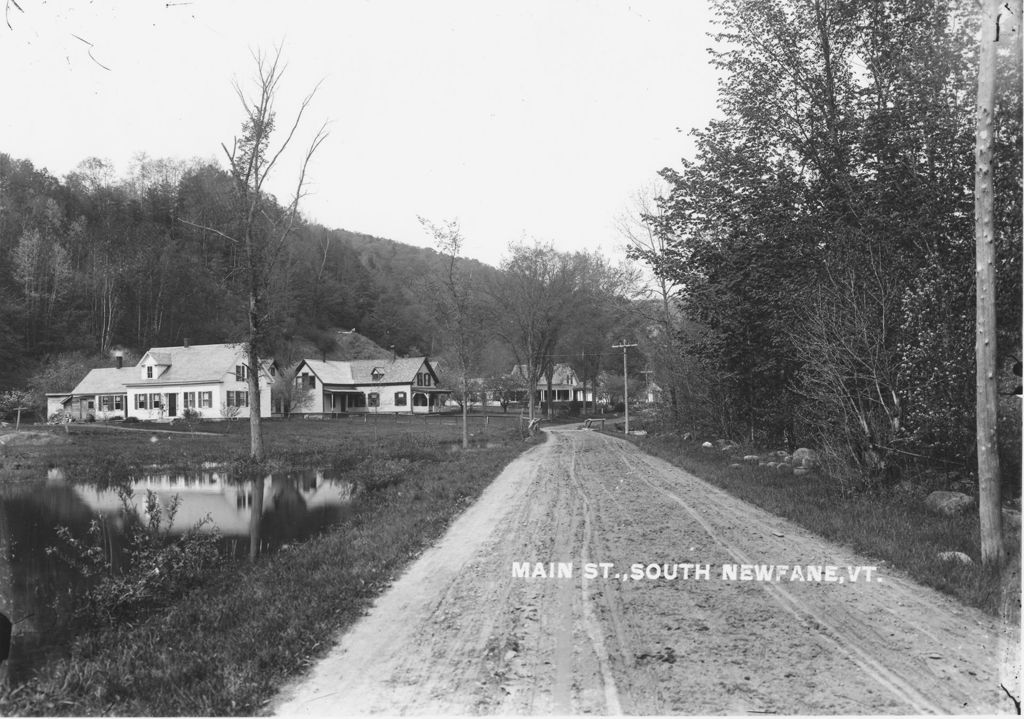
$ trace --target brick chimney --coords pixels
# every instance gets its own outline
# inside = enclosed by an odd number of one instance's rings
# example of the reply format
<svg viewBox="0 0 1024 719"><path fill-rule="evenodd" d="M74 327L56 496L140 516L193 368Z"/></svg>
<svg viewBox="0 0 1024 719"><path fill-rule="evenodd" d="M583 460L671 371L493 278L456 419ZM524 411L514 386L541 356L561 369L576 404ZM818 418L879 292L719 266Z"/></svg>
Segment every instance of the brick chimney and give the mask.
<svg viewBox="0 0 1024 719"><path fill-rule="evenodd" d="M184 336L183 341L183 347L186 349L190 348L189 347L189 338Z"/></svg>
<svg viewBox="0 0 1024 719"><path fill-rule="evenodd" d="M123 353L119 351L115 353L116 365L117 370L123 368Z"/></svg>

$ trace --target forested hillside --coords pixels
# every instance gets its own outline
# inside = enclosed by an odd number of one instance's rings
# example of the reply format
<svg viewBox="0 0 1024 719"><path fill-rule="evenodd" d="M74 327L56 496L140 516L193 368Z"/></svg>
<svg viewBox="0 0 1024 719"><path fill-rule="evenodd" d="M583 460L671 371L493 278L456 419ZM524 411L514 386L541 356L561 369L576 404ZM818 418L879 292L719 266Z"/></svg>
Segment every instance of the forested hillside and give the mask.
<svg viewBox="0 0 1024 719"><path fill-rule="evenodd" d="M238 275L238 248L214 231L231 223L231 179L219 168L196 161L154 160L141 155L124 176L117 176L105 162L91 158L62 179L24 160L0 153L0 388L47 384L36 389L61 390L81 376L82 369L111 363L114 349L135 356L151 346L243 340L245 296ZM317 354L338 355L338 329L355 330L389 352L392 347L399 354L442 351L436 323L424 294L428 279L444 264L437 252L337 229L300 224L289 238L286 261L273 283L274 345L284 355L294 354L294 347L313 348ZM482 276L497 276L497 270L465 259Z"/></svg>

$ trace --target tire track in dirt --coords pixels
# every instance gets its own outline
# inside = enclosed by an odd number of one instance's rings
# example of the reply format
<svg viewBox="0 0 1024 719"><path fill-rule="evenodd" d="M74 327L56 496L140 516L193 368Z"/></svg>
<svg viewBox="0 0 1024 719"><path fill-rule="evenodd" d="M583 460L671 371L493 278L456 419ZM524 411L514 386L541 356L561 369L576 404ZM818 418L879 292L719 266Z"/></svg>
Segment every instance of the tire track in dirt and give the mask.
<svg viewBox="0 0 1024 719"><path fill-rule="evenodd" d="M584 574L580 579L580 595L586 632L598 662L602 679L606 714L621 715L622 711L615 680L610 667L610 658L605 646L604 633L595 613L590 580ZM577 445L574 439L571 443L571 451L568 462L568 476L573 486L577 489L582 502L584 521L584 535L580 553L580 560L584 565L591 562L591 553L595 535L593 513L583 485L576 475ZM619 640L621 647L622 637L617 631L614 637Z"/></svg>
<svg viewBox="0 0 1024 719"><path fill-rule="evenodd" d="M804 624L809 624L819 631L820 636L833 642L836 649L852 660L859 667L910 707L916 713L943 713L939 707L915 689L900 676L889 670L857 647L856 643L801 601L777 584L761 583L761 587L777 601L780 606ZM690 505L675 494L640 475L641 481L676 502L700 524L712 539L724 547L737 563L752 565L757 563L734 544L723 538Z"/></svg>
<svg viewBox="0 0 1024 719"><path fill-rule="evenodd" d="M776 582L757 582L783 608L815 631L909 708L918 713L958 713L966 710L970 702L964 702L962 682L951 686L954 672L949 671L948 654L973 644L973 656L957 655L952 668L958 670L959 665L981 667L991 670L997 663L998 652L985 651L986 644L996 639L1019 644L1019 638L991 628L999 623L965 607L949 610L950 599L937 595L926 600L924 596L935 593L898 576L885 574L885 590L898 592L900 606L911 604L927 612L900 612L861 591L858 600L873 599L869 613L860 608L854 613L852 604L832 601L817 608ZM756 560L725 536L705 515L716 518L734 516L741 501L712 486L701 487L701 505L706 511L701 513L665 484L679 485L679 475L685 475L690 490L693 483L707 484L658 459L630 450L627 443L614 439L619 460L645 484L669 498L695 519L714 540L725 548L737 564L777 563L762 558L786 546L781 540L774 543L782 547L765 547L771 542L762 542ZM904 633L930 640L931 647L910 656L876 658L874 654L897 632L880 630L879 623L864 621L876 611L890 619L885 629L893 629L905 623ZM990 677L987 696L976 709L1010 709L998 690L998 681ZM862 558L830 556L821 563L829 564L869 563ZM759 526L755 515L748 528L761 530L762 538L774 531ZM770 517L773 525L778 526L785 521L756 509L752 514ZM973 627L965 631L963 618L975 613ZM636 470L642 465L650 471L650 477ZM782 534L793 537L795 528L791 526ZM959 643L951 647L950 639ZM946 660L937 666L937 659Z"/></svg>

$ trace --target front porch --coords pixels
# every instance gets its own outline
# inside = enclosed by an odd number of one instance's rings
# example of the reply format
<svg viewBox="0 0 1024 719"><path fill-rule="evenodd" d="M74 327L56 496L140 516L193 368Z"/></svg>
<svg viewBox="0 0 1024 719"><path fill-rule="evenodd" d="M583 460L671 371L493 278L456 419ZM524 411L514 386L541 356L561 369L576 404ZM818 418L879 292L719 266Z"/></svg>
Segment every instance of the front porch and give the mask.
<svg viewBox="0 0 1024 719"><path fill-rule="evenodd" d="M397 413L426 414L439 412L444 408L446 399L451 392L447 390L428 390L416 389L411 392L411 398L406 399L407 404L398 406L388 403L381 404L381 392L367 392L355 390L324 390L323 414L328 415L336 415L356 413ZM410 394L405 391L398 394Z"/></svg>

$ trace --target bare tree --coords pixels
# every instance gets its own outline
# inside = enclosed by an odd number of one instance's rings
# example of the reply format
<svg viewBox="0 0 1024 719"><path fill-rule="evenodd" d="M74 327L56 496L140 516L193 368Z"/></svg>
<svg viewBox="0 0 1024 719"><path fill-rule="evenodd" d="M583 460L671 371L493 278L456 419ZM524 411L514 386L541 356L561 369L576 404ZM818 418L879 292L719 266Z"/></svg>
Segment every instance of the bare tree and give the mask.
<svg viewBox="0 0 1024 719"><path fill-rule="evenodd" d="M479 295L475 290L472 276L465 271L460 261L464 240L457 220L448 220L439 226L420 216L419 221L426 231L433 237L436 247L445 259L444 269L432 293L435 298L439 321L444 335L447 357L459 384L458 396L462 412L462 441L464 449L469 447L467 416L471 393L472 376L479 370L482 353L487 340L485 333L486 323L481 307Z"/></svg>
<svg viewBox="0 0 1024 719"><path fill-rule="evenodd" d="M678 424L680 419L679 401L680 389L687 384L686 375L682 368L681 351L677 337L679 329L673 302L683 286L674 278L679 276L680 265L686 260L680 256L679 244L671 242L671 229L657 201L658 191L654 184L637 190L627 210L617 220L616 229L626 243L627 258L645 263L652 274L648 278L632 277L634 286L632 309L641 319L657 329L652 333L655 347L653 353L655 381L667 391L673 423Z"/></svg>
<svg viewBox="0 0 1024 719"><path fill-rule="evenodd" d="M250 397L250 457L258 462L265 458L260 417L260 357L269 356L267 299L273 275L282 259L288 237L299 221L298 206L305 193L306 174L310 161L328 135L325 122L315 133L302 158L293 196L285 207L279 206L268 193L266 184L276 169L283 154L292 143L301 121L316 92L316 86L302 101L282 141L273 148L271 140L278 123L275 104L284 70L279 47L272 55L262 51L253 52L256 69L252 93L248 92L236 81L234 87L245 114L241 135L235 138L230 148L222 144L235 190L234 204L236 215L234 226L227 228L212 228L185 220L186 224L213 232L237 248L247 296L247 335L245 346L247 357L247 378Z"/></svg>

